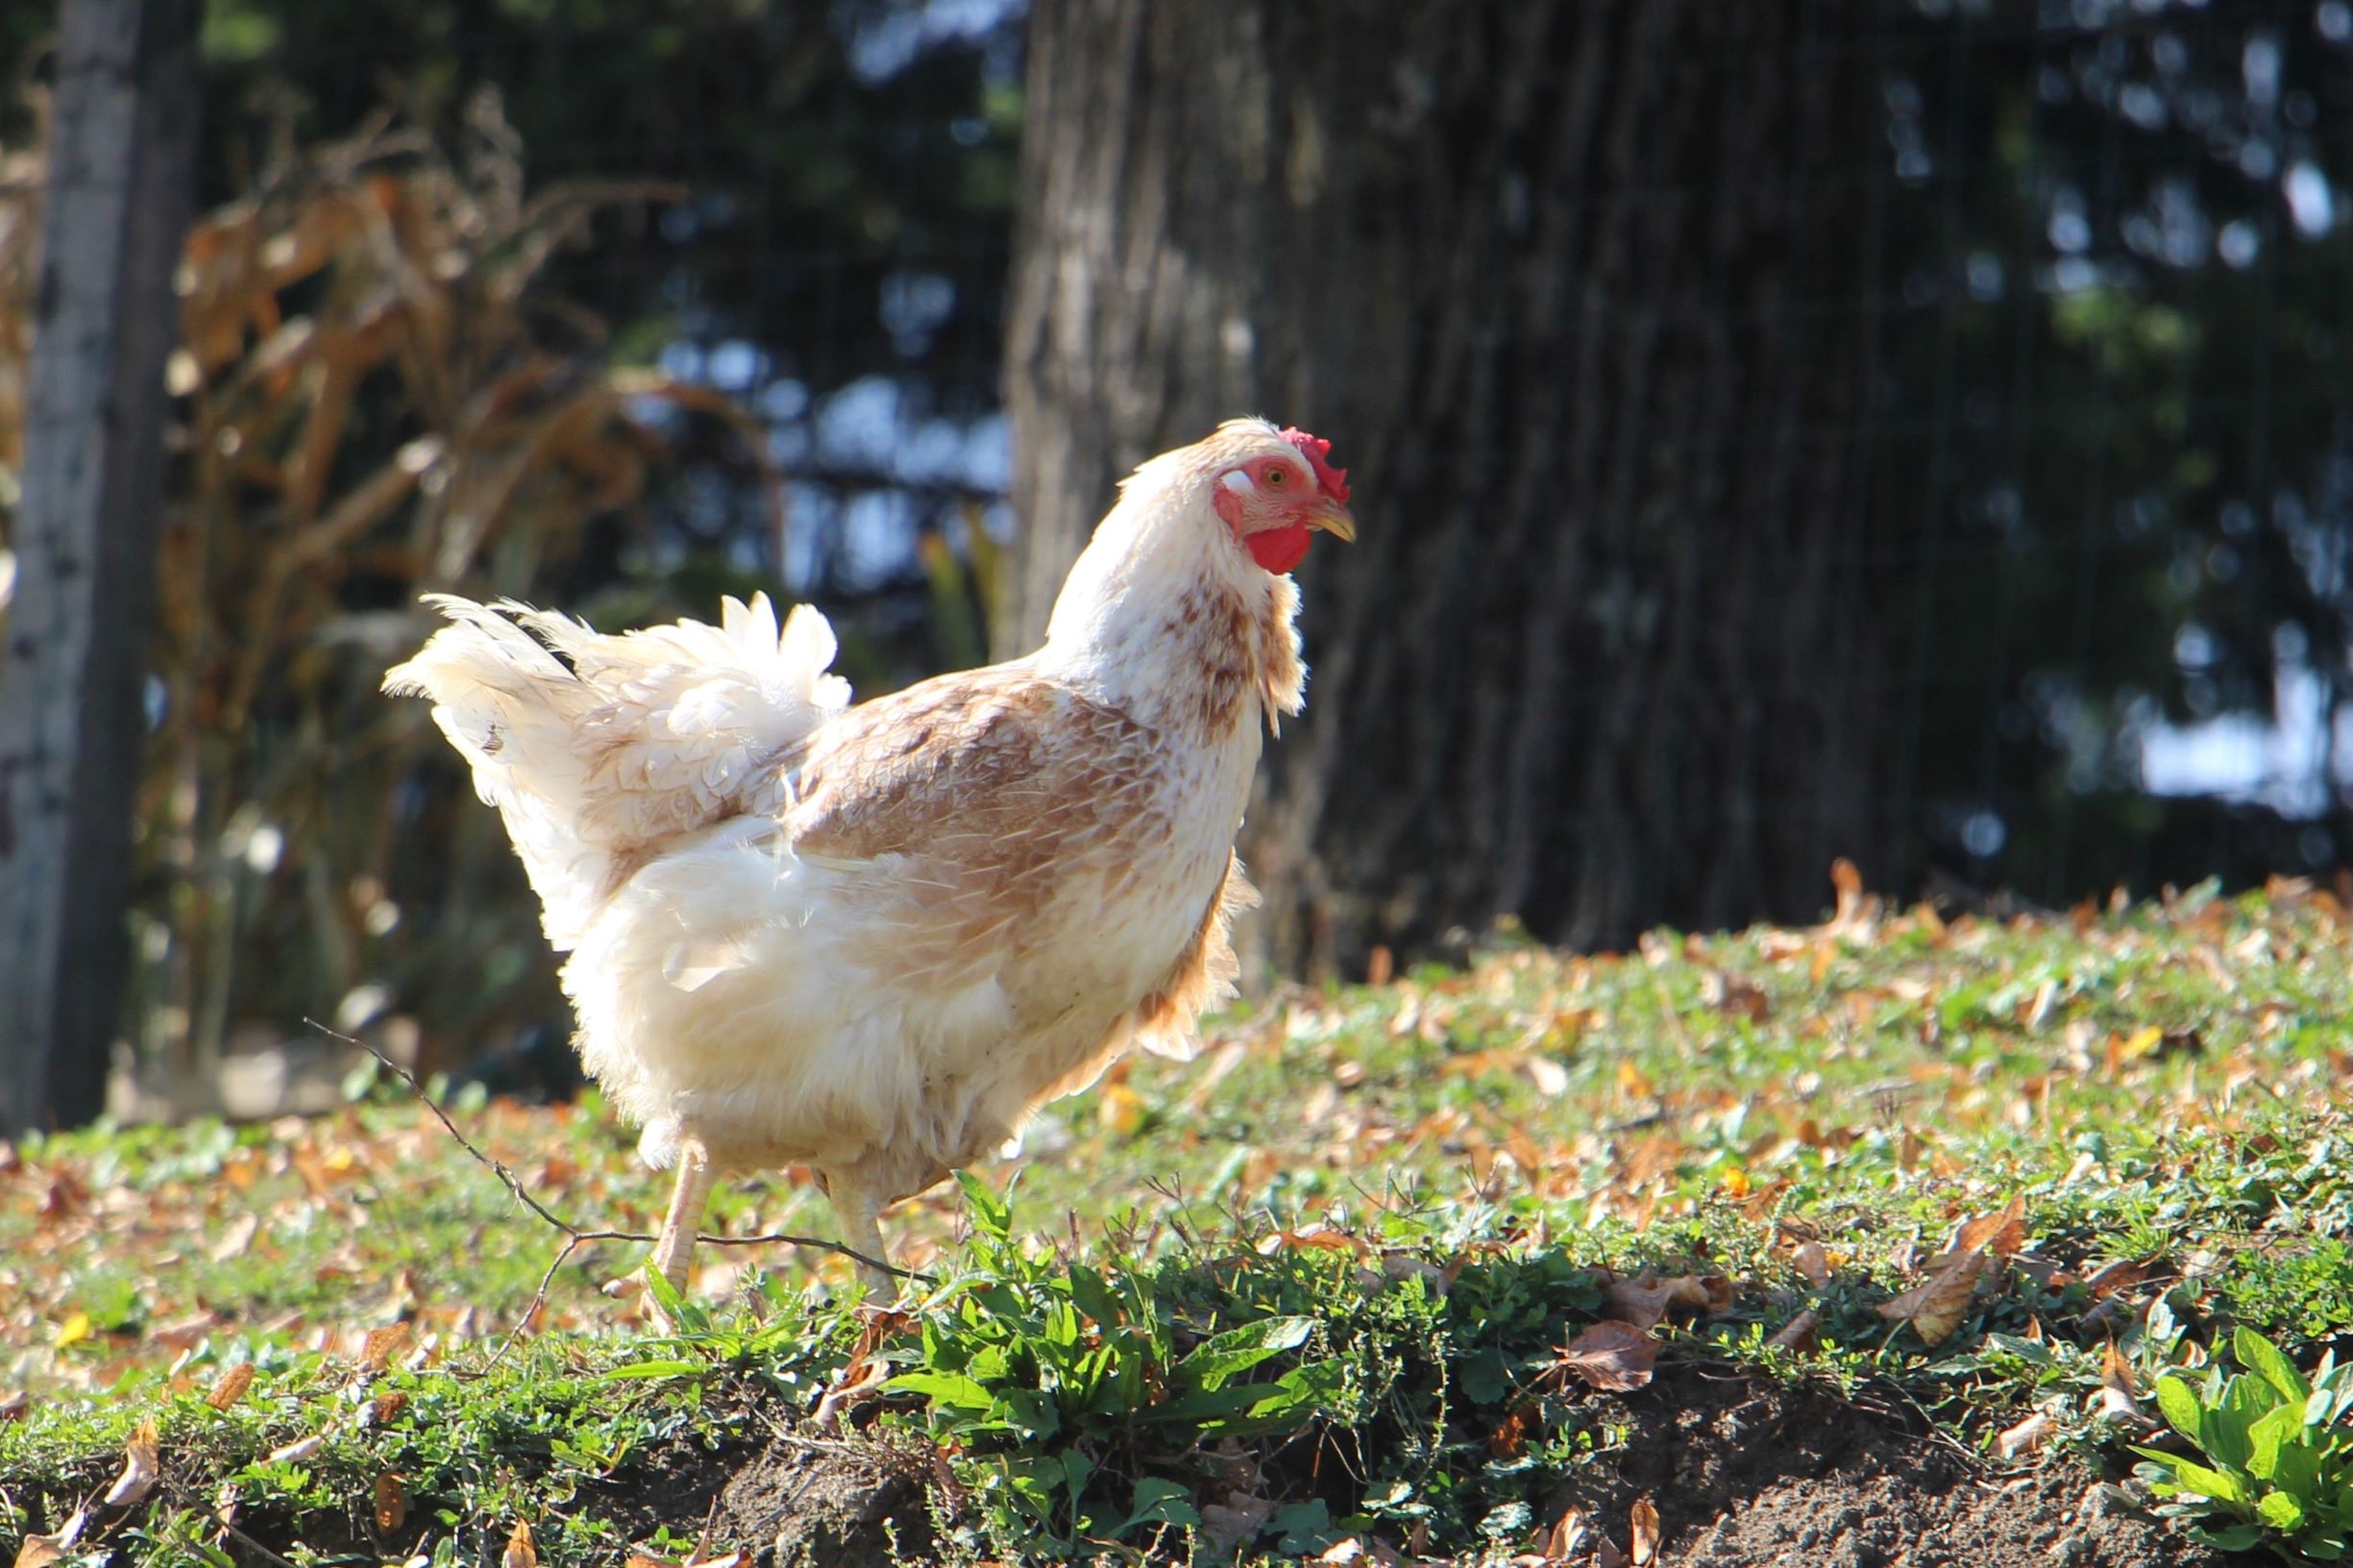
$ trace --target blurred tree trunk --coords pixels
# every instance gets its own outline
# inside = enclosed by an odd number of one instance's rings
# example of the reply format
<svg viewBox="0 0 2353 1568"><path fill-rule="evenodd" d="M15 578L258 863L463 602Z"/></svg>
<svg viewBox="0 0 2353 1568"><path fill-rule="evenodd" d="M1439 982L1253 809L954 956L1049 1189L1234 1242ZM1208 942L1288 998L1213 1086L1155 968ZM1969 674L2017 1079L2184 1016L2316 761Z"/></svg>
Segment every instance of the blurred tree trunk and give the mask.
<svg viewBox="0 0 2353 1568"><path fill-rule="evenodd" d="M1880 648L1863 539L1861 429L1871 396L1878 179L1876 4L1809 0L1041 0L1032 18L1024 201L1008 357L1024 554L1001 630L1005 649L1033 646L1063 573L1129 466L1238 412L1260 412L1330 437L1356 488L1362 544L1320 548L1302 570L1311 678L1306 723L1271 749L1243 848L1270 896L1262 940L1285 966L1353 968L1376 941L1411 946L1514 913L1551 939L1616 944L1653 922L1714 925L1818 913L1834 853L1870 858L1885 823L1867 815L1890 754L1878 684L1862 676Z"/></svg>
<svg viewBox="0 0 2353 1568"><path fill-rule="evenodd" d="M0 1133L86 1120L101 1113L127 955L125 919L157 550L166 356L178 331L172 279L191 208L199 0L67 0L62 16L20 504L13 542L20 572L0 661Z"/></svg>

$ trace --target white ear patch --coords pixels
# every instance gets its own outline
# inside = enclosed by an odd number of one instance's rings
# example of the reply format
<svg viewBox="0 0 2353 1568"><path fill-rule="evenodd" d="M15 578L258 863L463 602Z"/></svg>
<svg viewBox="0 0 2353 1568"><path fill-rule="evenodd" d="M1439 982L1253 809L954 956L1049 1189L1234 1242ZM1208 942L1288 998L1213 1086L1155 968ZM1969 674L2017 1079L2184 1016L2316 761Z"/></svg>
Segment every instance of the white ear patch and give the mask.
<svg viewBox="0 0 2353 1568"><path fill-rule="evenodd" d="M1255 494L1257 487L1252 479L1244 473L1236 469L1224 475L1220 482L1228 490L1238 495L1245 496Z"/></svg>

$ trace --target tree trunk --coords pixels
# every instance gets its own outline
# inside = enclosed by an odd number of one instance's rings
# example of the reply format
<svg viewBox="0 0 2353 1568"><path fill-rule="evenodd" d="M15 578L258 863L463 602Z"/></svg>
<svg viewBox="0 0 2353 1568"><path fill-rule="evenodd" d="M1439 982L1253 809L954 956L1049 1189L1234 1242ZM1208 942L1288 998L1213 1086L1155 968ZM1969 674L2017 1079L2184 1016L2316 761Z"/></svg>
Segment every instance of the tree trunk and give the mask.
<svg viewBox="0 0 2353 1568"><path fill-rule="evenodd" d="M87 1119L101 1112L127 957L124 926L157 548L165 359L177 333L172 277L190 212L197 94L197 0L68 0L63 12L21 500L13 543L19 577L0 656L0 1133Z"/></svg>
<svg viewBox="0 0 2353 1568"><path fill-rule="evenodd" d="M1285 967L1351 968L1374 942L1414 946L1510 913L1573 944L1621 943L1653 922L1716 925L1819 912L1834 853L1870 854L1884 825L1863 812L1884 763L1866 560L1860 436L1875 372L1870 311L1883 148L1875 143L1875 4L1813 0L1041 0L1032 22L1025 185L1009 359L1024 556L1001 627L1007 648L1034 646L1062 576L1129 466L1236 413L1260 412L1329 437L1356 490L1362 543L1318 550L1302 570L1311 679L1306 722L1271 749L1243 848L1269 895L1263 947Z"/></svg>

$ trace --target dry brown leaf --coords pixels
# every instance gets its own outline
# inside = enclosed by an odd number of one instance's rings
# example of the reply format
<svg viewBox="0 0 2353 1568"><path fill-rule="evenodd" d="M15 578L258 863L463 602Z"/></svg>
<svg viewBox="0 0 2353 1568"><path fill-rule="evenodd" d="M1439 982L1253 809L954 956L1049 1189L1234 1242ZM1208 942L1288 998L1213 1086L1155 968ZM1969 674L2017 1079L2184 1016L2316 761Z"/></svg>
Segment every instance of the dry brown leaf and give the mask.
<svg viewBox="0 0 2353 1568"><path fill-rule="evenodd" d="M1560 1372L1598 1389L1626 1392L1651 1384L1659 1346L1646 1332L1622 1321L1602 1321L1591 1326L1559 1352L1553 1365Z"/></svg>
<svg viewBox="0 0 2353 1568"><path fill-rule="evenodd" d="M1648 1497L1638 1498L1631 1507L1630 1524L1631 1562L1638 1568L1654 1560L1661 1536L1661 1525L1657 1509Z"/></svg>
<svg viewBox="0 0 2353 1568"><path fill-rule="evenodd" d="M2142 1283L2156 1266L2155 1261L2132 1261L2126 1260L2109 1263L2091 1275L2085 1282L2096 1300L2103 1299L2115 1292Z"/></svg>
<svg viewBox="0 0 2353 1568"><path fill-rule="evenodd" d="M1366 985L1377 988L1388 985L1394 974L1394 955L1386 945L1375 944L1368 954Z"/></svg>
<svg viewBox="0 0 2353 1568"><path fill-rule="evenodd" d="M1712 968L1703 971L1700 984L1700 994L1703 1003L1728 1016L1738 1017L1753 1023L1765 1021L1771 1015L1770 999L1760 988L1744 977Z"/></svg>
<svg viewBox="0 0 2353 1568"><path fill-rule="evenodd" d="M332 1424L329 1428L285 1445L270 1453L267 1457L269 1463L294 1463L306 1460L315 1456L324 1446Z"/></svg>
<svg viewBox="0 0 2353 1568"><path fill-rule="evenodd" d="M1229 1494L1224 1502L1204 1504L1201 1508L1201 1534L1214 1548L1230 1549L1255 1539L1260 1530L1274 1514L1278 1506L1274 1501L1237 1491Z"/></svg>
<svg viewBox="0 0 2353 1568"><path fill-rule="evenodd" d="M1271 1256L1283 1250L1318 1250L1351 1252L1368 1256L1373 1249L1360 1238L1336 1230L1318 1221L1298 1230L1279 1230L1261 1239L1256 1250L1262 1256Z"/></svg>
<svg viewBox="0 0 2353 1568"><path fill-rule="evenodd" d="M1826 1286L1830 1277L1827 1250L1818 1241L1807 1241L1797 1249L1792 1258L1793 1266L1808 1284L1818 1289Z"/></svg>
<svg viewBox="0 0 2353 1568"><path fill-rule="evenodd" d="M383 1371L408 1340L410 1333L409 1326L404 1322L369 1331L365 1337L360 1361L361 1370L370 1374Z"/></svg>
<svg viewBox="0 0 2353 1568"><path fill-rule="evenodd" d="M2027 1239L2023 1225L2023 1198L2019 1194L1998 1213L1976 1218L1965 1223L1948 1252L1980 1251L1998 1258L2010 1258L2023 1247Z"/></svg>
<svg viewBox="0 0 2353 1568"><path fill-rule="evenodd" d="M73 1551L87 1522L87 1512L86 1508L77 1510L57 1531L46 1534L27 1534L20 1545L15 1561L15 1568L45 1568L61 1560Z"/></svg>
<svg viewBox="0 0 2353 1568"><path fill-rule="evenodd" d="M2038 1410L1996 1436L1994 1447L1998 1458L2008 1459L2038 1451L2047 1443L2056 1428L2052 1418L2047 1411Z"/></svg>
<svg viewBox="0 0 2353 1568"><path fill-rule="evenodd" d="M1573 1507L1568 1508L1556 1520L1547 1532L1542 1556L1546 1564L1568 1564L1579 1555L1588 1529L1585 1514L1580 1509Z"/></svg>
<svg viewBox="0 0 2353 1568"><path fill-rule="evenodd" d="M399 1530L405 1519L407 1504L404 1477L394 1472L378 1475L374 1483L373 1510L378 1531L388 1534Z"/></svg>
<svg viewBox="0 0 2353 1568"><path fill-rule="evenodd" d="M1845 930L1858 925L1864 918L1864 900L1862 877L1856 865L1850 859L1841 855L1834 860L1830 869L1830 876L1836 894L1836 904L1831 922L1834 928Z"/></svg>
<svg viewBox="0 0 2353 1568"><path fill-rule="evenodd" d="M1711 1314L1729 1308L1732 1298L1731 1283L1722 1275L1685 1275L1662 1279L1651 1270L1630 1279L1612 1279L1604 1289L1604 1311L1641 1329L1653 1328L1674 1308L1686 1308Z"/></svg>
<svg viewBox="0 0 2353 1568"><path fill-rule="evenodd" d="M151 1492L159 1477L159 1455L158 1428L150 1418L139 1425L126 1443L125 1459L122 1470L102 1500L106 1507L126 1507L139 1503Z"/></svg>
<svg viewBox="0 0 2353 1568"><path fill-rule="evenodd" d="M531 1531L527 1522L518 1519L501 1556L501 1568L538 1568L539 1558Z"/></svg>
<svg viewBox="0 0 2353 1568"><path fill-rule="evenodd" d="M889 1363L854 1356L822 1393L813 1412L813 1418L819 1432L837 1433L844 1412L880 1396L881 1386L891 1374Z"/></svg>
<svg viewBox="0 0 2353 1568"><path fill-rule="evenodd" d="M29 1409L29 1392L20 1388L0 1393L0 1421L22 1419Z"/></svg>
<svg viewBox="0 0 2353 1568"><path fill-rule="evenodd" d="M215 1262L226 1262L245 1253L251 1246L259 1229L260 1221L258 1214L248 1211L233 1220L209 1250L210 1260Z"/></svg>
<svg viewBox="0 0 2353 1568"><path fill-rule="evenodd" d="M1532 1402L1522 1401L1509 1409L1504 1418L1489 1435L1490 1453L1499 1460L1516 1459L1525 1449L1527 1438L1540 1420L1540 1410Z"/></svg>
<svg viewBox="0 0 2353 1568"><path fill-rule="evenodd" d="M1598 1541L1593 1568L1626 1568L1629 1561L1626 1553L1605 1534Z"/></svg>
<svg viewBox="0 0 2353 1568"><path fill-rule="evenodd" d="M1814 1310L1809 1309L1800 1312L1766 1341L1767 1346L1800 1352L1811 1351L1816 1344L1819 1327L1819 1315Z"/></svg>
<svg viewBox="0 0 2353 1568"><path fill-rule="evenodd" d="M1878 1314L1894 1322L1909 1324L1924 1344L1937 1345L1952 1334L1964 1316L1988 1257L2008 1258L2025 1246L2022 1196L2017 1196L2001 1212L1965 1221L1947 1251L1927 1262L1924 1282L1877 1308Z"/></svg>
<svg viewBox="0 0 2353 1568"><path fill-rule="evenodd" d="M2118 1340L2109 1340L2102 1358L2100 1401L2102 1413L2106 1418L2138 1423L2145 1422L2149 1418L2136 1397L2134 1372Z"/></svg>
<svg viewBox="0 0 2353 1568"><path fill-rule="evenodd" d="M1924 1344L1936 1345L1950 1335L1964 1317L1985 1261L1983 1252L1971 1251L1943 1261L1923 1285L1876 1307L1878 1314L1894 1322L1909 1324Z"/></svg>
<svg viewBox="0 0 2353 1568"><path fill-rule="evenodd" d="M206 1397L205 1403L216 1411L226 1411L241 1398L254 1381L255 1373L251 1363L239 1362L226 1369Z"/></svg>

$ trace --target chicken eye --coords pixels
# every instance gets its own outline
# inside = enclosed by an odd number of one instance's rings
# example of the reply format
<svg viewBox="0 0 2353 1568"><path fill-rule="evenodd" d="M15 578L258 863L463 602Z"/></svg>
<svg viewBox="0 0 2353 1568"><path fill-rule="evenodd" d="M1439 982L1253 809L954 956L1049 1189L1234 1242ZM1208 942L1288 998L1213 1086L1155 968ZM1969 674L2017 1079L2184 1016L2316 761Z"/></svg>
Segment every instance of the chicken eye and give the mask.
<svg viewBox="0 0 2353 1568"><path fill-rule="evenodd" d="M1270 466L1264 474L1263 482L1270 487L1279 488L1287 483L1287 472L1279 466Z"/></svg>

